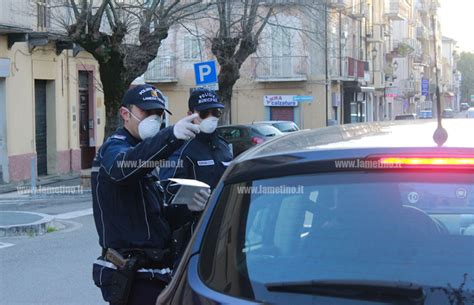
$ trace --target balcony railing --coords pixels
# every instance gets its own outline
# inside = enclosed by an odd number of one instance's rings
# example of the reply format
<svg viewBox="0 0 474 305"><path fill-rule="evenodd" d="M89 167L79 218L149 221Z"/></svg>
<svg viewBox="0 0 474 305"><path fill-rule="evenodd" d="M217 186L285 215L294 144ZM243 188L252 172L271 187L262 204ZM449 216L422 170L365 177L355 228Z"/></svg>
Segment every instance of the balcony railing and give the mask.
<svg viewBox="0 0 474 305"><path fill-rule="evenodd" d="M388 7L385 14L389 19L396 20L406 20L409 16L410 8L408 4L407 4L405 0L390 0Z"/></svg>
<svg viewBox="0 0 474 305"><path fill-rule="evenodd" d="M361 79L365 78L366 74L368 71L368 62L363 61L359 60L349 57L342 57L341 67L334 66L339 64L339 60L335 59L332 61L331 68L331 77L334 79L342 78L343 79ZM342 70L342 74L338 71Z"/></svg>
<svg viewBox="0 0 474 305"><path fill-rule="evenodd" d="M400 79L399 86L400 92L406 96L414 95L416 92L416 81L411 79L402 79L401 81Z"/></svg>
<svg viewBox="0 0 474 305"><path fill-rule="evenodd" d="M252 58L252 65L254 69L254 77L257 81L266 82L296 81L306 81L308 76L308 57L304 56L274 56L272 57L256 57Z"/></svg>
<svg viewBox="0 0 474 305"><path fill-rule="evenodd" d="M176 58L171 56L159 56L149 64L148 69L145 74L145 81L150 82L176 82L178 81L176 73L176 68L177 64L176 62Z"/></svg>
<svg viewBox="0 0 474 305"><path fill-rule="evenodd" d="M423 65L423 66L427 66L431 65L431 59L428 55L424 54L416 54L414 57L414 64Z"/></svg>
<svg viewBox="0 0 474 305"><path fill-rule="evenodd" d="M345 8L346 6L346 1L344 0L328 0L328 6L332 8Z"/></svg>

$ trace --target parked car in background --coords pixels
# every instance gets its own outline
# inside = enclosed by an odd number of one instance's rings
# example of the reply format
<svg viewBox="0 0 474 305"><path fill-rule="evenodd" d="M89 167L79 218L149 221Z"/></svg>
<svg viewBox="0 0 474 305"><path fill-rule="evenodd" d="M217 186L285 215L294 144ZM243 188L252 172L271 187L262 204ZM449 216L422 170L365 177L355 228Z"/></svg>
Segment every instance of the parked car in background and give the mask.
<svg viewBox="0 0 474 305"><path fill-rule="evenodd" d="M432 110L422 110L421 112L420 110L419 118L422 119L429 119L433 118Z"/></svg>
<svg viewBox="0 0 474 305"><path fill-rule="evenodd" d="M292 121L258 121L260 122L255 122L252 124L265 124L270 125L278 129L282 132L285 133L292 132L300 130L296 123L295 123Z"/></svg>
<svg viewBox="0 0 474 305"><path fill-rule="evenodd" d="M460 109L461 111L465 111L469 109L470 107L469 103L461 103L460 105Z"/></svg>
<svg viewBox="0 0 474 305"><path fill-rule="evenodd" d="M404 114L400 115L396 115L395 117L395 120L415 120L417 118L416 115L417 114Z"/></svg>
<svg viewBox="0 0 474 305"><path fill-rule="evenodd" d="M446 120L443 125L450 136L444 146L439 147L432 139L437 126L436 121L382 122L336 126L288 134L258 146L232 162L214 191L171 282L158 298L157 305L211 305L228 304L251 305L265 304L284 305L363 305L414 304L421 305L474 304L474 138L470 135L474 127L474 120Z"/></svg>
<svg viewBox="0 0 474 305"><path fill-rule="evenodd" d="M466 113L466 117L469 118L473 119L474 117L474 107L472 107L468 109Z"/></svg>
<svg viewBox="0 0 474 305"><path fill-rule="evenodd" d="M447 108L443 110L442 115L443 118L454 118L454 113L453 109L449 108Z"/></svg>
<svg viewBox="0 0 474 305"><path fill-rule="evenodd" d="M262 143L269 139L279 136L284 135L281 131L271 125L256 123L255 124L243 125L233 125L219 126L217 129L218 134L231 144L233 150L234 158L246 150L254 146Z"/></svg>

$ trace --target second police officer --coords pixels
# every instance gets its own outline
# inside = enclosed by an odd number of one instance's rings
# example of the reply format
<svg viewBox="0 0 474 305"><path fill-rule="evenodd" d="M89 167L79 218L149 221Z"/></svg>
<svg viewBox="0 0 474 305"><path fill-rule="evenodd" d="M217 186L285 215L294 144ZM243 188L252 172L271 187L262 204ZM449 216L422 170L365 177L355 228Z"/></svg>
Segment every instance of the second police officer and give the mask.
<svg viewBox="0 0 474 305"><path fill-rule="evenodd" d="M219 100L218 96L213 91L206 89L197 89L191 93L188 103L188 115L195 114L199 114L199 118L193 122L200 125L200 133L196 137L185 142L183 146L172 154L168 159L168 164L175 165L168 167L162 167L159 174L161 182L164 188L165 196L165 201L170 204L179 187L173 185L168 179L173 178L195 179L203 182L209 185L212 191L215 188L224 172L233 158L232 150L229 144L217 134L216 128L224 106ZM172 205L167 209L168 217L172 226L172 230L177 234L172 238L177 244L175 256L181 256L191 236L193 227L197 221L200 214L198 211L191 211L183 205ZM205 199L210 195L203 192L202 199ZM194 199L196 204L203 201ZM179 263L179 258L175 263Z"/></svg>

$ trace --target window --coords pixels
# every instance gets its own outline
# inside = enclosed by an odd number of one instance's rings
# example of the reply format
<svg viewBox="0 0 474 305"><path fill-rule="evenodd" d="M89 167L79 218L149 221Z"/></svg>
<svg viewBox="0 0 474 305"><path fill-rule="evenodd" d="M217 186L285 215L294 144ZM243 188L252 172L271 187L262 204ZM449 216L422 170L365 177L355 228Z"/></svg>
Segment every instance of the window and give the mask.
<svg viewBox="0 0 474 305"><path fill-rule="evenodd" d="M219 135L223 137L223 138L227 140L232 139L239 138L243 135L241 135L241 130L237 128L219 128L218 131Z"/></svg>
<svg viewBox="0 0 474 305"><path fill-rule="evenodd" d="M291 176L250 181L226 185L208 223L201 248L199 265L201 278L211 288L228 295L256 300L264 300L272 304L315 304L313 299L298 299L292 294L273 293L265 288L266 283L336 280L366 280L415 283L425 287L458 287L464 282L464 274L473 272L472 255L474 248L474 179L471 173L444 173L435 176L431 173L398 172L394 173L332 173ZM465 285L466 292L474 288L474 282L468 281ZM276 301L285 297L290 298L284 302Z"/></svg>
<svg viewBox="0 0 474 305"><path fill-rule="evenodd" d="M193 36L186 36L184 40L184 59L190 60L199 59L200 57L200 43L198 38Z"/></svg>
<svg viewBox="0 0 474 305"><path fill-rule="evenodd" d="M50 10L48 0L38 0L36 1L37 5L37 23L38 29L45 29L49 27L50 25Z"/></svg>

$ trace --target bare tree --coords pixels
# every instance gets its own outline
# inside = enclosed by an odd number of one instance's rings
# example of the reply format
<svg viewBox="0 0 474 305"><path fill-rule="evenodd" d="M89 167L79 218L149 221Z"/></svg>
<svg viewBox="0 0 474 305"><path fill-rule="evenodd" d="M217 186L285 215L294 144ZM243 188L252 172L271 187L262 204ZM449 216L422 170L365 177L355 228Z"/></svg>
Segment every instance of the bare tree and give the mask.
<svg viewBox="0 0 474 305"><path fill-rule="evenodd" d="M257 52L261 42L271 37L262 34L268 26L284 28L290 31L306 37L311 41L321 43L321 29L307 24L314 21L315 16L319 16L324 7L319 0L215 0L213 9L194 18L202 20L207 20L209 24L203 26L206 30L199 32L196 25L194 31L192 23L181 23L190 33L205 40L220 66L218 78L219 90L219 95L225 106L222 123L227 124L231 122L231 106L234 86L241 76L240 70L245 61L253 54ZM280 22L277 15L281 12L288 12L303 15L308 22L297 25Z"/></svg>
<svg viewBox="0 0 474 305"><path fill-rule="evenodd" d="M223 123L230 123L230 113L233 88L235 84L240 77L240 69L242 65L249 56L257 51L260 36L274 10L272 6L264 6L264 0L217 0L216 4L218 23L218 29L215 35L211 40L211 49L220 66L220 71L218 76L219 92L220 97L226 108L223 117Z"/></svg>
<svg viewBox="0 0 474 305"><path fill-rule="evenodd" d="M106 109L106 117L105 136L109 135L121 124L117 113L123 95L134 79L142 75L147 69L148 65L156 56L161 43L168 35L168 31L171 26L196 13L207 8L209 4L203 4L203 0L81 0L58 0L72 12L72 22L67 23L67 33L70 38L88 52L98 61Z"/></svg>

